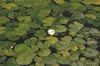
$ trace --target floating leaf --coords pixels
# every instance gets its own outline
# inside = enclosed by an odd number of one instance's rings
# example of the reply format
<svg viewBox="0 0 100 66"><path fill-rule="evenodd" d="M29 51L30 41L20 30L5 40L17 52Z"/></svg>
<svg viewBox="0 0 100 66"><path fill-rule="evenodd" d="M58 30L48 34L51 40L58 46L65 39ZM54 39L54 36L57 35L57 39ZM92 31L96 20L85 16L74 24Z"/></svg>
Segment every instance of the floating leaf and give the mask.
<svg viewBox="0 0 100 66"><path fill-rule="evenodd" d="M15 52L11 49L6 49L5 52L6 55L9 56L14 56L15 54Z"/></svg>
<svg viewBox="0 0 100 66"><path fill-rule="evenodd" d="M8 60L6 65L9 66L21 66L16 62L15 58L12 58L8 59Z"/></svg>
<svg viewBox="0 0 100 66"><path fill-rule="evenodd" d="M93 10L98 11L100 11L100 7L93 7Z"/></svg>
<svg viewBox="0 0 100 66"><path fill-rule="evenodd" d="M72 51L77 51L78 49L77 45L76 47L75 45L72 49Z"/></svg>
<svg viewBox="0 0 100 66"><path fill-rule="evenodd" d="M22 53L26 52L26 50L31 49L25 44L20 44L18 45L14 48L15 52L19 55L24 54Z"/></svg>
<svg viewBox="0 0 100 66"><path fill-rule="evenodd" d="M14 35L22 36L25 35L30 28L30 25L28 24L19 23L19 24L18 28L15 28L15 30L13 32Z"/></svg>
<svg viewBox="0 0 100 66"><path fill-rule="evenodd" d="M5 36L10 40L14 41L19 39L20 37L17 36L12 33L14 32L7 32Z"/></svg>
<svg viewBox="0 0 100 66"><path fill-rule="evenodd" d="M21 16L17 17L18 21L22 22L22 21L26 22L30 22L32 20L31 17L32 16Z"/></svg>
<svg viewBox="0 0 100 66"><path fill-rule="evenodd" d="M46 64L55 64L57 61L56 57L53 55L49 55L51 56L46 56L42 57L43 61L42 62Z"/></svg>
<svg viewBox="0 0 100 66"><path fill-rule="evenodd" d="M58 61L60 64L70 64L72 62L67 58L69 57L65 57L63 56L59 58Z"/></svg>
<svg viewBox="0 0 100 66"><path fill-rule="evenodd" d="M4 16L0 16L0 25L7 23L9 20L8 18Z"/></svg>
<svg viewBox="0 0 100 66"><path fill-rule="evenodd" d="M4 62L6 60L6 56L1 56L0 59L0 63Z"/></svg>
<svg viewBox="0 0 100 66"><path fill-rule="evenodd" d="M59 20L60 24L67 24L69 20L68 18L64 18Z"/></svg>
<svg viewBox="0 0 100 66"><path fill-rule="evenodd" d="M49 36L45 38L49 43L50 41L50 44L55 44L59 41L57 37Z"/></svg>
<svg viewBox="0 0 100 66"><path fill-rule="evenodd" d="M45 64L41 62L37 62L36 61L35 66L45 66Z"/></svg>
<svg viewBox="0 0 100 66"><path fill-rule="evenodd" d="M13 42L11 41L7 41L3 42L5 41L0 41L0 48L8 48L16 43Z"/></svg>
<svg viewBox="0 0 100 66"><path fill-rule="evenodd" d="M91 58L96 57L99 53L96 49L88 48L87 47L86 51L81 51L83 55L89 58Z"/></svg>
<svg viewBox="0 0 100 66"><path fill-rule="evenodd" d="M85 14L81 13L83 12L77 11L72 11L73 15L72 13L72 18L78 20L84 19L85 18Z"/></svg>
<svg viewBox="0 0 100 66"><path fill-rule="evenodd" d="M49 17L45 18L43 21L42 19L42 23L44 23L43 26L51 26L53 23L55 19L54 17Z"/></svg>
<svg viewBox="0 0 100 66"><path fill-rule="evenodd" d="M31 6L32 8L32 4L28 3L23 3L24 7L30 8Z"/></svg>
<svg viewBox="0 0 100 66"><path fill-rule="evenodd" d="M83 3L90 5L90 4L99 5L100 5L100 0L84 0Z"/></svg>
<svg viewBox="0 0 100 66"><path fill-rule="evenodd" d="M98 42L96 40L92 39L88 39L87 44L90 45L97 45Z"/></svg>
<svg viewBox="0 0 100 66"><path fill-rule="evenodd" d="M42 49L38 52L39 57L40 56L50 56L48 55L52 52L50 51L52 50L44 48Z"/></svg>
<svg viewBox="0 0 100 66"><path fill-rule="evenodd" d="M66 36L61 39L62 41L58 42L58 44L56 44L56 49L59 50L63 50L67 51L71 49L74 45L71 43L72 37L70 36Z"/></svg>
<svg viewBox="0 0 100 66"><path fill-rule="evenodd" d="M34 59L35 62L39 62L42 61L42 58L37 56L35 56Z"/></svg>
<svg viewBox="0 0 100 66"><path fill-rule="evenodd" d="M63 0L52 0L58 4L64 4L66 2Z"/></svg>
<svg viewBox="0 0 100 66"><path fill-rule="evenodd" d="M12 12L13 13L9 13L8 16L9 18L13 19L14 17L14 13Z"/></svg>
<svg viewBox="0 0 100 66"><path fill-rule="evenodd" d="M43 48L44 44L42 42L38 42L37 45L38 48Z"/></svg>
<svg viewBox="0 0 100 66"><path fill-rule="evenodd" d="M76 61L78 62L73 62L72 61L71 66L82 66L87 65L80 61Z"/></svg>
<svg viewBox="0 0 100 66"><path fill-rule="evenodd" d="M70 56L70 53L67 51L59 51L59 53L60 53L64 56Z"/></svg>
<svg viewBox="0 0 100 66"><path fill-rule="evenodd" d="M71 61L77 61L79 58L80 53L77 51L73 52L71 52L69 58Z"/></svg>
<svg viewBox="0 0 100 66"><path fill-rule="evenodd" d="M13 7L17 7L16 4L12 3L7 3L9 4L6 4L2 7L4 8L11 9Z"/></svg>
<svg viewBox="0 0 100 66"><path fill-rule="evenodd" d="M83 0L70 0L70 2L81 2Z"/></svg>
<svg viewBox="0 0 100 66"><path fill-rule="evenodd" d="M81 29L82 29L84 25L79 23L75 21L74 23L69 25L70 30L69 28L70 33L69 34L73 36L76 36L77 32Z"/></svg>
<svg viewBox="0 0 100 66"><path fill-rule="evenodd" d="M43 30L38 30L35 32L35 36L38 37L45 37L47 35L45 31Z"/></svg>
<svg viewBox="0 0 100 66"><path fill-rule="evenodd" d="M32 53L32 56L29 52L29 55L24 55L26 56L23 55L22 57L22 55L18 57L17 58L16 60L18 64L23 65L27 65L31 63L33 59L34 55Z"/></svg>
<svg viewBox="0 0 100 66"><path fill-rule="evenodd" d="M56 32L66 32L67 30L67 28L65 26L61 25L57 25L56 28Z"/></svg>
<svg viewBox="0 0 100 66"><path fill-rule="evenodd" d="M1 34L5 33L6 29L6 27L0 27L0 34Z"/></svg>
<svg viewBox="0 0 100 66"><path fill-rule="evenodd" d="M31 38L24 41L24 43L30 46L33 45L35 45L38 41L35 37L31 37Z"/></svg>
<svg viewBox="0 0 100 66"><path fill-rule="evenodd" d="M44 10L40 10L39 15L38 13L39 18L43 18L47 16L48 16L51 11L50 9L42 9Z"/></svg>
<svg viewBox="0 0 100 66"><path fill-rule="evenodd" d="M16 53L17 59L16 60L18 64L25 65L30 64L32 62L34 55L35 57L35 52L34 54L31 48L24 44L20 44L18 45L14 48Z"/></svg>
<svg viewBox="0 0 100 66"><path fill-rule="evenodd" d="M82 8L84 6L82 4L78 3L70 3L71 6L75 9Z"/></svg>
<svg viewBox="0 0 100 66"><path fill-rule="evenodd" d="M96 19L96 16L92 14L85 14L85 16L89 18Z"/></svg>
<svg viewBox="0 0 100 66"><path fill-rule="evenodd" d="M0 47L0 56L4 56L5 55L5 51L8 49L1 49Z"/></svg>
<svg viewBox="0 0 100 66"><path fill-rule="evenodd" d="M76 44L79 46L79 45L83 45L87 43L86 42L84 39L76 37L75 39L74 39Z"/></svg>
<svg viewBox="0 0 100 66"><path fill-rule="evenodd" d="M38 46L34 45L31 45L31 47L33 51L33 52L38 51L39 47L38 49Z"/></svg>

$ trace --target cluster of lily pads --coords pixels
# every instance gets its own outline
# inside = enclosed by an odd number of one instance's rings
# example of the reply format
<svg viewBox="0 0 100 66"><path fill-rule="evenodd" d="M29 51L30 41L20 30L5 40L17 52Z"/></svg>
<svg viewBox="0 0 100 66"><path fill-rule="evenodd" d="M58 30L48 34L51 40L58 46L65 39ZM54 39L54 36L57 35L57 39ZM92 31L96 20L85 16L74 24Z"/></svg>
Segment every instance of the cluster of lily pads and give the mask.
<svg viewBox="0 0 100 66"><path fill-rule="evenodd" d="M100 19L100 0L0 0L0 66L100 66ZM51 34L50 31L49 31L51 28Z"/></svg>

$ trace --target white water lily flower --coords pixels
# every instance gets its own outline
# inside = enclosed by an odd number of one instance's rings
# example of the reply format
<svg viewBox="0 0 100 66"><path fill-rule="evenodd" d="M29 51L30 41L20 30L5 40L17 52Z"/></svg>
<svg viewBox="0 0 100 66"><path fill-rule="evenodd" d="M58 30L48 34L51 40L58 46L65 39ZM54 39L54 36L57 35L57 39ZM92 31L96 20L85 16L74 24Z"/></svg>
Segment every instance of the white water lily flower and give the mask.
<svg viewBox="0 0 100 66"><path fill-rule="evenodd" d="M9 47L11 48L15 47L13 46Z"/></svg>
<svg viewBox="0 0 100 66"><path fill-rule="evenodd" d="M55 30L53 29L49 29L48 32L49 35L54 35L55 34Z"/></svg>

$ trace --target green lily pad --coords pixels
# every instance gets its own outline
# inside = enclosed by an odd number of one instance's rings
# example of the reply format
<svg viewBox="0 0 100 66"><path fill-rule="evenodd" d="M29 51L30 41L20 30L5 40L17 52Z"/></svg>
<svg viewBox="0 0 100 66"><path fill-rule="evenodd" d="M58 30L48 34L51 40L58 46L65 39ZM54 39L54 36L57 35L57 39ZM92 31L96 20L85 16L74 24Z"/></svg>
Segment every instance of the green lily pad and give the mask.
<svg viewBox="0 0 100 66"><path fill-rule="evenodd" d="M46 64L55 64L57 61L56 57L53 55L49 55L51 56L46 56L42 57L43 61L42 62Z"/></svg>
<svg viewBox="0 0 100 66"><path fill-rule="evenodd" d="M43 21L42 19L42 23L44 23L43 26L51 26L53 23L55 19L54 17L49 17L45 18Z"/></svg>

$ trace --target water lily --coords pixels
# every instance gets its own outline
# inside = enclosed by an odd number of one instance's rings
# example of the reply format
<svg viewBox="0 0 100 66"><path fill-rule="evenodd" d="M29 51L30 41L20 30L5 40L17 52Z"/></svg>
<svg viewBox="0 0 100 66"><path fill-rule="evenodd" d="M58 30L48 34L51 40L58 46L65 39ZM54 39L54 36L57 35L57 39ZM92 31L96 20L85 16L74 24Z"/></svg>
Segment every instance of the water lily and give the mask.
<svg viewBox="0 0 100 66"><path fill-rule="evenodd" d="M49 29L48 32L49 35L54 35L55 34L55 30L53 29Z"/></svg>

